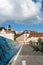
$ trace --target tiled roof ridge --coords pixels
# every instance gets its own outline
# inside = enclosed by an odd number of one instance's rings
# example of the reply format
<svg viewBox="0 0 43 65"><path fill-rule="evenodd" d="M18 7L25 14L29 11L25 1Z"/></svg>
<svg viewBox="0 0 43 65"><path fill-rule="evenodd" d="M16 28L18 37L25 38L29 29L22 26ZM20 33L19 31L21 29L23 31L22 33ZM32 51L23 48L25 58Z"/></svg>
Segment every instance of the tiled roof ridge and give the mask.
<svg viewBox="0 0 43 65"><path fill-rule="evenodd" d="M43 37L43 33L37 32L33 32L32 34L31 32L28 38L33 37Z"/></svg>
<svg viewBox="0 0 43 65"><path fill-rule="evenodd" d="M7 33L17 33L13 30L6 30L8 29L4 30L6 29L3 30ZM0 30L1 33L3 31L1 30Z"/></svg>

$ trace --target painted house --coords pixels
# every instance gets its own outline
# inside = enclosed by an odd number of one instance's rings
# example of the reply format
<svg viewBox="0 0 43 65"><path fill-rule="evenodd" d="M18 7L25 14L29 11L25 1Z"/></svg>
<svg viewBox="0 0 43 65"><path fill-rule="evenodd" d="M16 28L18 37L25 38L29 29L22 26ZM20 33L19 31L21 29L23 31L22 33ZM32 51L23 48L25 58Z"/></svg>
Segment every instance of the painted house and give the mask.
<svg viewBox="0 0 43 65"><path fill-rule="evenodd" d="M35 32L31 32L28 38L27 38L30 42L30 40L34 42L37 42L39 38L43 39L43 33Z"/></svg>
<svg viewBox="0 0 43 65"><path fill-rule="evenodd" d="M26 30L20 34L21 35L17 37L16 40L21 44L29 44L30 41L35 42L37 42L39 38L43 39L43 33L41 33L34 31L28 30Z"/></svg>
<svg viewBox="0 0 43 65"><path fill-rule="evenodd" d="M26 44L27 43L27 39L30 34L30 31L25 30L27 31L22 32L16 39L17 42L21 44Z"/></svg>
<svg viewBox="0 0 43 65"><path fill-rule="evenodd" d="M14 37L15 31L11 30L11 29L10 25L9 25L6 30L4 28L0 30L0 36L2 36L9 39L14 40Z"/></svg>

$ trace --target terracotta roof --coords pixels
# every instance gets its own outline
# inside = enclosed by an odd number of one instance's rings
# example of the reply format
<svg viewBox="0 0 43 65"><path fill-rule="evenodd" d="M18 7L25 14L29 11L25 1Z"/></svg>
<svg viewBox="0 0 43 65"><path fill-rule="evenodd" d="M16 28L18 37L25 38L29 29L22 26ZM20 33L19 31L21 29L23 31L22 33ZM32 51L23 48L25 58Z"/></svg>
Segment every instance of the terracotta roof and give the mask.
<svg viewBox="0 0 43 65"><path fill-rule="evenodd" d="M43 31L42 33L40 32L33 31L29 30L25 30L25 31L18 35L17 37L21 36L21 35L26 33L30 34L28 38L31 37L43 37Z"/></svg>
<svg viewBox="0 0 43 65"><path fill-rule="evenodd" d="M6 33L14 33L14 31L9 30L5 30Z"/></svg>
<svg viewBox="0 0 43 65"><path fill-rule="evenodd" d="M2 31L1 29L0 32Z"/></svg>
<svg viewBox="0 0 43 65"><path fill-rule="evenodd" d="M35 34L39 32L28 30L24 30L26 31L21 32L23 33L17 34L17 38L18 37L26 33L31 35L28 37L32 37L33 36L34 37L38 34Z"/></svg>
<svg viewBox="0 0 43 65"><path fill-rule="evenodd" d="M9 30L3 30L7 33L17 33L15 31ZM1 30L0 30L1 33L3 31Z"/></svg>
<svg viewBox="0 0 43 65"><path fill-rule="evenodd" d="M43 37L43 33L37 33L39 32L36 33L35 31L34 33L30 33L30 36L28 37Z"/></svg>

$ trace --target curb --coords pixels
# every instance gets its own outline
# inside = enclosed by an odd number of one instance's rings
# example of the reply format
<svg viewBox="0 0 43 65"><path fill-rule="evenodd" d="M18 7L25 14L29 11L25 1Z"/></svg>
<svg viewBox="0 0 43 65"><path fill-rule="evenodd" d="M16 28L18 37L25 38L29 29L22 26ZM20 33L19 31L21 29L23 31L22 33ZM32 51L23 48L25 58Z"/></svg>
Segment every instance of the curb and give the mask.
<svg viewBox="0 0 43 65"><path fill-rule="evenodd" d="M20 53L23 46L24 45L22 45L18 52L13 60L13 63L12 61L11 65L15 65L17 59Z"/></svg>

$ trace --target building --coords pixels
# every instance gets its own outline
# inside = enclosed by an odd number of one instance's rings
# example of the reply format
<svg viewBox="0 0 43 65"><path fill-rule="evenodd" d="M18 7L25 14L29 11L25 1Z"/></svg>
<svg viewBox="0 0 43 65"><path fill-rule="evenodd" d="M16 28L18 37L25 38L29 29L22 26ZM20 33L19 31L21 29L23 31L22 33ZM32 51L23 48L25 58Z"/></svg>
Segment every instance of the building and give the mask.
<svg viewBox="0 0 43 65"><path fill-rule="evenodd" d="M14 40L15 31L12 31L10 25L9 26L8 24L7 29L2 28L0 31L0 36L2 36L9 39Z"/></svg>
<svg viewBox="0 0 43 65"><path fill-rule="evenodd" d="M41 33L34 31L28 30L26 30L20 34L16 39L20 44L29 44L30 41L35 42L37 42L39 38L43 39L43 33Z"/></svg>
<svg viewBox="0 0 43 65"><path fill-rule="evenodd" d="M31 32L28 38L26 38L32 41L37 42L37 41L39 38L43 39L43 33L35 32Z"/></svg>
<svg viewBox="0 0 43 65"><path fill-rule="evenodd" d="M23 44L27 44L28 43L27 39L30 34L30 31L27 31L27 30L23 32L16 38L16 41L18 41L18 43Z"/></svg>

